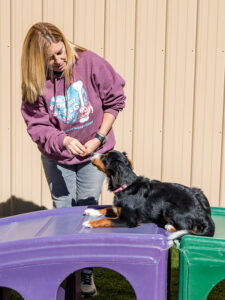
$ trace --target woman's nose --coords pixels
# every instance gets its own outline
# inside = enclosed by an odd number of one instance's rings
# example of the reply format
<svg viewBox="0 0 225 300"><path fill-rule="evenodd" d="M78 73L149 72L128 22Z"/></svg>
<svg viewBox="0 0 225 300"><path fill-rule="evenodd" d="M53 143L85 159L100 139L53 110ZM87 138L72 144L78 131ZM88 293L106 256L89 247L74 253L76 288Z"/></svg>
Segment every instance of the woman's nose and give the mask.
<svg viewBox="0 0 225 300"><path fill-rule="evenodd" d="M54 61L57 65L60 61L60 58L57 56L54 57Z"/></svg>

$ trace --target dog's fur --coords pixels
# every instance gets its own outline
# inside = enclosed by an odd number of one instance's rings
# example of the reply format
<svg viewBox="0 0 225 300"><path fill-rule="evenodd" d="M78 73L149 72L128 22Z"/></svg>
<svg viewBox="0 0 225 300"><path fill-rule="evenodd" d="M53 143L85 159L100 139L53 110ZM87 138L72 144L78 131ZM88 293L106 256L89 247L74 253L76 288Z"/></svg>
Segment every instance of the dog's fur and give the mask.
<svg viewBox="0 0 225 300"><path fill-rule="evenodd" d="M105 154L96 155L92 158L92 162L96 167L107 175L108 179L108 189L115 192L114 201L114 207L110 209L104 209L99 211L95 211L95 215L104 215L117 216L114 218L107 218L91 221L87 221L83 226L92 227L121 227L123 226L134 227L142 223L154 223L161 227L165 227L169 230L173 231L185 229L185 232L209 237L214 235L215 227L214 223L211 217L211 212L209 203L206 197L200 189L196 188L190 188L181 184L162 182L155 180L150 180L144 177L136 175L133 171L133 167L125 152L122 153L118 151L113 150ZM93 210L86 210L86 214L93 214ZM125 185L125 188L114 191Z"/></svg>

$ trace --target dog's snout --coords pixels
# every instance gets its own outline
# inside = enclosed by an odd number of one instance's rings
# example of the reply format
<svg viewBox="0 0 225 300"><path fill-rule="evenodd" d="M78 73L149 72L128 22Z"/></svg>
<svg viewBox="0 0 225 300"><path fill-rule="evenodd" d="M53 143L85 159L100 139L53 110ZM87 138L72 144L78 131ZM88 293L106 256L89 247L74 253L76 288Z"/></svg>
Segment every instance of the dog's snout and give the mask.
<svg viewBox="0 0 225 300"><path fill-rule="evenodd" d="M92 161L96 159L100 159L100 158L103 154L98 153L94 152L91 154L91 159Z"/></svg>
<svg viewBox="0 0 225 300"><path fill-rule="evenodd" d="M108 176L109 176L109 174L105 167L103 160L103 159L105 156L105 154L102 154L96 153L91 157L91 161L94 166L97 167L97 168Z"/></svg>

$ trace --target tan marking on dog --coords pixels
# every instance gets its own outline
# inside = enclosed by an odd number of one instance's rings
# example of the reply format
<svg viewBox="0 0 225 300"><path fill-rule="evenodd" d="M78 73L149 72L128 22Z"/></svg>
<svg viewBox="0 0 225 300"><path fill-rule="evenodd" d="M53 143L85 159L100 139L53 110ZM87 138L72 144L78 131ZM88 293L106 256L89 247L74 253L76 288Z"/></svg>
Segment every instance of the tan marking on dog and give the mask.
<svg viewBox="0 0 225 300"><path fill-rule="evenodd" d="M171 226L170 229L166 229L169 231L174 232L178 230L172 225L170 223L167 217L165 216L163 216L164 220L166 221L167 225L170 225Z"/></svg>
<svg viewBox="0 0 225 300"><path fill-rule="evenodd" d="M132 167L133 169L134 167L134 165L132 160L128 158L128 160L130 163Z"/></svg>
<svg viewBox="0 0 225 300"><path fill-rule="evenodd" d="M114 206L113 207L109 207L101 209L98 209L98 212L102 214L101 215L105 216L116 217L120 216L121 212L121 209L123 208Z"/></svg>
<svg viewBox="0 0 225 300"><path fill-rule="evenodd" d="M163 216L163 217L167 224L169 224L168 218L165 216Z"/></svg>
<svg viewBox="0 0 225 300"><path fill-rule="evenodd" d="M89 223L92 228L103 227L114 227L113 224L109 218L106 218L102 219L93 221L89 221Z"/></svg>
<svg viewBox="0 0 225 300"><path fill-rule="evenodd" d="M110 174L109 174L105 168L105 167L101 159L100 158L96 158L92 160L92 164L96 166L98 169L107 175L108 178Z"/></svg>
<svg viewBox="0 0 225 300"><path fill-rule="evenodd" d="M122 208L120 207L115 207L117 206L113 207L113 209L116 209L114 211L117 217L118 215L118 218L121 214L121 212Z"/></svg>

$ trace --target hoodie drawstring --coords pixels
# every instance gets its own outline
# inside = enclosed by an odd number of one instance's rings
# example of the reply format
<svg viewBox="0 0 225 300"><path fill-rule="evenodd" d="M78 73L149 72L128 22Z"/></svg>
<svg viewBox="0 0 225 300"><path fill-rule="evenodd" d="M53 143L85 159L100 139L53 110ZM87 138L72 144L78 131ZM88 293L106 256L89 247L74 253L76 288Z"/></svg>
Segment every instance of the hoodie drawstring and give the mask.
<svg viewBox="0 0 225 300"><path fill-rule="evenodd" d="M64 94L65 101L66 113L66 122L67 124L68 116L68 98L66 94L66 88L65 77L58 79L54 76L53 80L54 86L54 102L53 111L53 115L55 115L57 96L56 94L57 92L57 80L59 80L59 82L62 78L64 82L63 81L64 87L64 92L63 90Z"/></svg>
<svg viewBox="0 0 225 300"><path fill-rule="evenodd" d="M68 102L69 98L68 100L68 93L66 96L66 89L65 76L64 79L64 96L66 103L65 102L66 106L66 124L68 120L68 114L69 112L68 113L69 107L68 106Z"/></svg>
<svg viewBox="0 0 225 300"><path fill-rule="evenodd" d="M53 111L53 115L55 115L56 105L56 88L55 77L53 78L54 80L54 104Z"/></svg>

